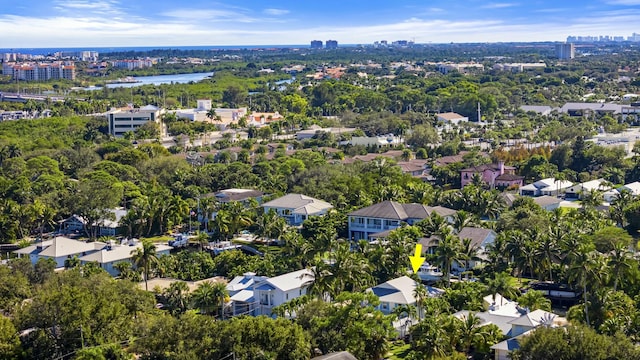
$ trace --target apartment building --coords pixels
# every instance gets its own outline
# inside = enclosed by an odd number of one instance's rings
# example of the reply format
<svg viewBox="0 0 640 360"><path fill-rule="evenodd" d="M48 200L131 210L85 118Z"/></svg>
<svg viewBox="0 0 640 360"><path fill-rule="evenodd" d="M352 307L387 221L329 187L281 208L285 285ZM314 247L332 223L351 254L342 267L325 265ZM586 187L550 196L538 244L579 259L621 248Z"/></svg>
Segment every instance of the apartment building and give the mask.
<svg viewBox="0 0 640 360"><path fill-rule="evenodd" d="M58 61L54 62L48 62L38 63L34 62L18 63L13 62L3 63L3 74L11 76L12 79L16 79L24 81L42 81L62 79L74 80L76 76L74 63L69 61Z"/></svg>

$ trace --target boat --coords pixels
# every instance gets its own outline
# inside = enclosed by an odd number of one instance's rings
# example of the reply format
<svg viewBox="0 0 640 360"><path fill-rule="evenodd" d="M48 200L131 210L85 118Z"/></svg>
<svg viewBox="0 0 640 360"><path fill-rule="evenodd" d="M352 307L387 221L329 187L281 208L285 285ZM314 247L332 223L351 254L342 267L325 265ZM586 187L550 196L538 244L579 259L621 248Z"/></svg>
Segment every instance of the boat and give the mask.
<svg viewBox="0 0 640 360"><path fill-rule="evenodd" d="M127 76L129 77L114 79L116 80L107 80L106 83L109 84L118 84L137 83L141 81L137 80L133 77Z"/></svg>
<svg viewBox="0 0 640 360"><path fill-rule="evenodd" d="M426 262L418 269L417 274L422 281L429 282L439 281L442 278L443 274L437 267Z"/></svg>

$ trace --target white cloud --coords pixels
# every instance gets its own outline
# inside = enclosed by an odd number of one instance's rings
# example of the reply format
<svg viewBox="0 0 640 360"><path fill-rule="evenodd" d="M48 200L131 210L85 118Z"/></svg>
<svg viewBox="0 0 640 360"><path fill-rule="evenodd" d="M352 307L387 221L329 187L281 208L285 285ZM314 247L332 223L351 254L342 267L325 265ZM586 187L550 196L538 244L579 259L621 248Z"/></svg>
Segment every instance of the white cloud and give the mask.
<svg viewBox="0 0 640 360"><path fill-rule="evenodd" d="M606 3L613 5L627 5L629 6L640 5L640 0L610 0Z"/></svg>
<svg viewBox="0 0 640 360"><path fill-rule="evenodd" d="M290 11L285 9L269 8L268 9L264 9L264 13L269 15L278 16L285 15L289 13L290 13Z"/></svg>
<svg viewBox="0 0 640 360"><path fill-rule="evenodd" d="M481 8L486 9L495 9L513 7L519 5L516 3L491 3L481 6Z"/></svg>

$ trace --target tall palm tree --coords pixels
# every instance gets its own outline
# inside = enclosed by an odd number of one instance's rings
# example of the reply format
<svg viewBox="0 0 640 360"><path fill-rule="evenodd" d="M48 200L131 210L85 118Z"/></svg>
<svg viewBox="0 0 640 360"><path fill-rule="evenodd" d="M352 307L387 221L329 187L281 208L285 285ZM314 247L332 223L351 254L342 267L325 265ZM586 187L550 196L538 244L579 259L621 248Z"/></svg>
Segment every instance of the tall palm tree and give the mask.
<svg viewBox="0 0 640 360"><path fill-rule="evenodd" d="M632 252L623 244L619 242L614 243L614 248L609 254L608 259L608 263L612 271L612 276L614 280L613 288L616 292L620 277L626 277L626 276L632 268L633 264Z"/></svg>
<svg viewBox="0 0 640 360"><path fill-rule="evenodd" d="M584 299L585 318L588 326L590 326L588 306L588 283L590 278L596 277L597 267L597 262L596 257L598 256L593 245L586 243L581 244L569 254L569 263L568 276L570 280L576 283L582 288Z"/></svg>
<svg viewBox="0 0 640 360"><path fill-rule="evenodd" d="M148 240L142 240L142 246L135 249L131 252L133 262L136 267L143 269L145 285L145 288L148 292L148 280L150 272L152 267L158 264L158 259L156 255L156 248L154 243Z"/></svg>
<svg viewBox="0 0 640 360"><path fill-rule="evenodd" d="M253 220L251 216L251 210L247 208L241 203L236 201L232 201L226 205L224 209L228 212L230 222L229 224L230 232L234 235L238 233L240 229L248 226L252 224Z"/></svg>
<svg viewBox="0 0 640 360"><path fill-rule="evenodd" d="M445 286L450 286L450 277L451 267L454 261L460 259L461 251L461 243L459 238L452 234L447 234L441 237L435 249L435 263L440 266L444 274Z"/></svg>
<svg viewBox="0 0 640 360"><path fill-rule="evenodd" d="M469 354L470 350L473 345L483 343L486 337L486 333L484 331L482 321L475 313L471 312L457 320L459 337L462 347L462 349L465 354Z"/></svg>

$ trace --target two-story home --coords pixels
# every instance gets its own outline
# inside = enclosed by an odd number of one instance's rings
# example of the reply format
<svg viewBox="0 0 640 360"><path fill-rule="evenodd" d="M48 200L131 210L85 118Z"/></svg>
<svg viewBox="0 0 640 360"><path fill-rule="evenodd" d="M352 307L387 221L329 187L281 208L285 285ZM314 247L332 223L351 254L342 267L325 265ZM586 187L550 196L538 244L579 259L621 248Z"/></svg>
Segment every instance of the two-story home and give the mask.
<svg viewBox="0 0 640 360"><path fill-rule="evenodd" d="M267 279L254 285L253 290L253 299L257 303L253 314L257 316L262 315L272 316L272 309L276 306L283 304L293 299L307 294L309 287L313 282L315 278L312 270L308 269L304 269Z"/></svg>
<svg viewBox="0 0 640 360"><path fill-rule="evenodd" d="M491 188L505 188L513 186L522 186L523 177L516 175L515 171L516 171L515 167L505 165L503 161L496 164L486 164L463 169L461 171L461 186L463 187L472 182L475 176L479 176L481 180Z"/></svg>
<svg viewBox="0 0 640 360"><path fill-rule="evenodd" d="M400 227L403 222L411 225L430 216L434 212L452 222L452 217L456 211L441 206L431 207L421 204L403 204L393 201L383 201L383 202L366 207L348 214L348 224L349 238L352 240L370 240L370 235L389 230L393 230Z"/></svg>
<svg viewBox="0 0 640 360"><path fill-rule="evenodd" d="M229 294L231 303L232 313L233 316L244 315L255 315L256 303L254 296L254 285L255 285L269 279L265 276L258 276L254 273L248 271L241 276L237 276L230 281L227 285L227 290Z"/></svg>
<svg viewBox="0 0 640 360"><path fill-rule="evenodd" d="M79 258L81 265L89 263L94 263L114 277L120 275L119 271L115 267L116 264L122 262L128 262L133 264L133 252L138 249L142 248L142 243L135 241L127 241L126 243L118 244L110 243L98 251L86 255ZM169 255L172 247L164 244L155 244L156 252L156 256Z"/></svg>
<svg viewBox="0 0 640 360"><path fill-rule="evenodd" d="M13 252L20 257L28 255L33 265L41 259L53 259L56 264L56 268L61 268L65 267L65 263L69 258L85 256L99 251L108 245L103 242L85 242L59 236L52 240L44 241L26 247Z"/></svg>
<svg viewBox="0 0 640 360"><path fill-rule="evenodd" d="M281 217L285 219L290 226L299 226L310 216L321 216L326 214L333 206L327 202L303 195L299 194L287 194L285 196L272 200L261 205L266 213L272 209Z"/></svg>

